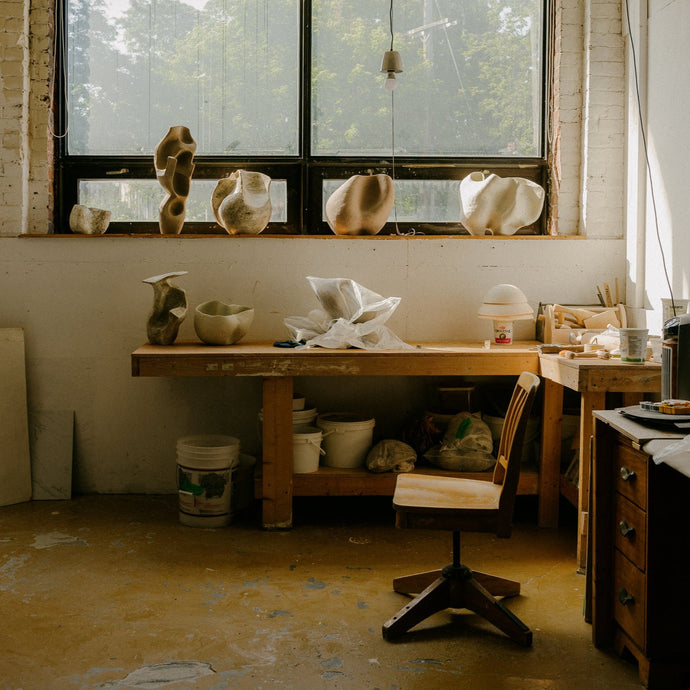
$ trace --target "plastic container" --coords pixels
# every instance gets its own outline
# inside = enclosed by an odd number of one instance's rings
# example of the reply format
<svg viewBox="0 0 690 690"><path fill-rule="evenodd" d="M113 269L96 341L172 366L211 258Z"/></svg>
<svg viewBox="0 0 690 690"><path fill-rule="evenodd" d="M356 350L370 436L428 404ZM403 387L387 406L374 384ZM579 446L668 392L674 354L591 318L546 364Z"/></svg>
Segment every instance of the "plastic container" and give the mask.
<svg viewBox="0 0 690 690"><path fill-rule="evenodd" d="M647 350L648 329L638 328L619 328L620 344L620 356L621 362L641 364L645 363Z"/></svg>
<svg viewBox="0 0 690 690"><path fill-rule="evenodd" d="M320 428L312 426L293 427L293 472L298 474L305 473L311 473L317 471L319 466L320 457L324 452L321 447L323 432Z"/></svg>
<svg viewBox="0 0 690 690"><path fill-rule="evenodd" d="M220 435L200 435L181 438L177 441L177 478L179 519L182 524L195 527L223 527L231 522L232 475L239 462L240 441L236 438Z"/></svg>
<svg viewBox="0 0 690 690"><path fill-rule="evenodd" d="M354 413L328 413L317 416L316 425L324 431L323 446L325 453L322 463L327 466L339 468L355 468L363 466L366 460L366 456L373 443L373 431L375 424L375 419Z"/></svg>

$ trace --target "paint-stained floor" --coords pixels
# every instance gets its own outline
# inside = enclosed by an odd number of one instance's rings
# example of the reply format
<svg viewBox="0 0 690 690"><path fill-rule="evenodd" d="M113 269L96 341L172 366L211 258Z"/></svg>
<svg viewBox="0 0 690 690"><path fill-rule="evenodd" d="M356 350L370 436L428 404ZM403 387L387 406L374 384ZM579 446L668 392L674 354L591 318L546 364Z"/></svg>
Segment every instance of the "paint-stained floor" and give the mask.
<svg viewBox="0 0 690 690"><path fill-rule="evenodd" d="M536 509L531 497L520 497L512 539L502 540L482 533L463 536L463 561L474 568L520 580L523 594L505 602L535 633L532 648L522 648L469 612L440 612L394 643L383 641L380 627L407 599L391 590L392 577L441 566L449 560L450 542L446 534L394 529L390 499L295 499L295 528L274 533L260 529L256 509L237 517L230 526L214 530L185 527L178 523L176 499L171 496L85 496L62 502L35 502L0 508L0 598L3 607L0 634L0 690L111 688L227 689L231 688L473 689L639 689L636 665L592 647L590 627L581 616L585 578L576 572L574 528L568 523L556 531L536 527Z"/></svg>

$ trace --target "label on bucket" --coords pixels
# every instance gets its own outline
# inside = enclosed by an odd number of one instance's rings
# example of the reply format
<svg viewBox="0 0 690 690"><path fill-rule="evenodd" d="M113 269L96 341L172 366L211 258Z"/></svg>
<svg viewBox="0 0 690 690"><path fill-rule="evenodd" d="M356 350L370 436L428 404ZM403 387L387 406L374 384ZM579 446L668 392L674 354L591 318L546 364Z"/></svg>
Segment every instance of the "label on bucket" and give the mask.
<svg viewBox="0 0 690 690"><path fill-rule="evenodd" d="M201 516L219 516L229 514L230 510L231 488L231 480L232 470L228 469L217 471L203 471L178 465L178 484L179 510L190 515Z"/></svg>

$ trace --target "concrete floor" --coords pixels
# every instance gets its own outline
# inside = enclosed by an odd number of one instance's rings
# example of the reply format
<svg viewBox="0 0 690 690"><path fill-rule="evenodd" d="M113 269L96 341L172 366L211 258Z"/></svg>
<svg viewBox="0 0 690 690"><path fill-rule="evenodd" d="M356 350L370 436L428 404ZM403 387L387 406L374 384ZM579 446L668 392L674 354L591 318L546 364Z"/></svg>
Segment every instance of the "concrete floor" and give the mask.
<svg viewBox="0 0 690 690"><path fill-rule="evenodd" d="M522 595L505 602L534 631L534 646L522 648L475 616L466 612L439 613L395 643L383 641L380 627L407 599L391 590L392 577L443 565L449 560L450 540L446 534L394 529L390 499L295 499L295 528L286 532L260 530L257 510L252 509L220 530L198 529L179 525L175 496L86 496L63 502L35 502L0 508L0 600L3 604L0 637L0 689L163 688L180 689L269 688L492 689L623 689L640 687L635 664L592 648L590 627L581 617L585 578L576 572L574 526L549 531L537 528L534 498L520 496L513 538L504 541L483 533L464 536L463 561L478 569L516 579L522 582Z"/></svg>

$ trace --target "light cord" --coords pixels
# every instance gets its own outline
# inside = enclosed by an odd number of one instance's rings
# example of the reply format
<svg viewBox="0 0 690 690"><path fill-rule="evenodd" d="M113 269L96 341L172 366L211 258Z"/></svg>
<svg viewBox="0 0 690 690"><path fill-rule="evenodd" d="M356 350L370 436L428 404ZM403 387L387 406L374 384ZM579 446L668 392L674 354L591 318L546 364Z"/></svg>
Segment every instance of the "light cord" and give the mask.
<svg viewBox="0 0 690 690"><path fill-rule="evenodd" d="M657 242L659 247L664 273L670 296L673 314L675 317L675 303L667 266L663 245L661 240L658 217L655 193L649 156L648 147L639 86L639 81L636 50L633 38L630 16L629 5L629 0L625 0L626 16L628 32L630 41L636 98L640 130L650 191Z"/></svg>

